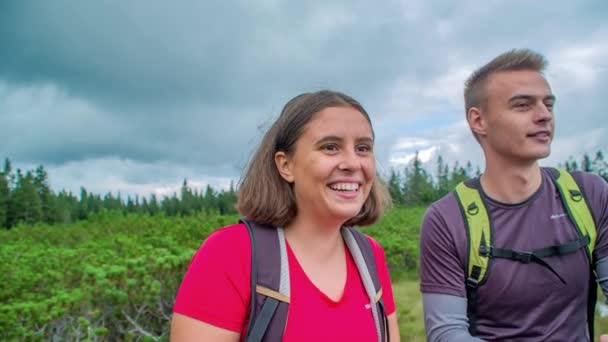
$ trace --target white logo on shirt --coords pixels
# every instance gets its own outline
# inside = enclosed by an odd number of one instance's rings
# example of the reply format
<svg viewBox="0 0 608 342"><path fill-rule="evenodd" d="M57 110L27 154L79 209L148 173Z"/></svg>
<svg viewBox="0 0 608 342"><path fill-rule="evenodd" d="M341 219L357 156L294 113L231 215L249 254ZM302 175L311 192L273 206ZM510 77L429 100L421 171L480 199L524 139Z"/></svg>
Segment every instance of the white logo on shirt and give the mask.
<svg viewBox="0 0 608 342"><path fill-rule="evenodd" d="M565 213L561 213L559 214L554 214L550 216L552 217L550 217L552 220L567 216L567 214Z"/></svg>
<svg viewBox="0 0 608 342"><path fill-rule="evenodd" d="M365 304L365 309L369 309L367 310L371 309L371 305L369 304Z"/></svg>

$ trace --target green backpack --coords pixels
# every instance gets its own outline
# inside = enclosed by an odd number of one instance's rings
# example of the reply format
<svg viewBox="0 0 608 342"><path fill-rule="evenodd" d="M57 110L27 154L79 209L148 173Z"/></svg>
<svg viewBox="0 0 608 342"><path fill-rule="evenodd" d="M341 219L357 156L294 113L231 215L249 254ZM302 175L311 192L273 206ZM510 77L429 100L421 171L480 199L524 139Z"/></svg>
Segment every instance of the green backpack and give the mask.
<svg viewBox="0 0 608 342"><path fill-rule="evenodd" d="M594 248L597 234L594 220L581 190L572 175L566 171L552 168L547 168L556 187L560 193L560 197L570 219L574 224L577 230L579 238L561 245L551 246L532 251L522 251L500 248L493 245L493 224L480 193L480 184L478 178L460 183L455 190L467 231L468 246L466 286L467 296L467 313L470 325L468 330L474 337L477 332L476 326L477 314L477 289L487 281L489 268L492 264L492 258L504 258L524 263L534 262L546 267L556 275L559 279L564 280L543 259L552 256L568 254L584 248L588 257L591 270L590 275L588 309L588 327L591 338L593 338L594 311L597 298L597 288L593 268L594 262L592 253Z"/></svg>

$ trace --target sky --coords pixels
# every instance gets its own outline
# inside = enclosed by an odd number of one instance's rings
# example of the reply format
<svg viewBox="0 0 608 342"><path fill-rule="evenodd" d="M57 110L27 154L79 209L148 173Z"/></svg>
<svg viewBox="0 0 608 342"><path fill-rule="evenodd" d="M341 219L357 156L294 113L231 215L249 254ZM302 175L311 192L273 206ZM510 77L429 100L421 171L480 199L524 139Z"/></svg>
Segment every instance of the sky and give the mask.
<svg viewBox="0 0 608 342"><path fill-rule="evenodd" d="M47 169L53 190L65 189L77 193L81 186L94 193L150 194L171 195L186 178L193 188L224 188L238 179L261 137L287 101L300 93L328 89L339 90L359 100L370 114L376 134L376 155L381 173L403 169L417 151L431 170L439 153L448 163L469 161L483 167L483 155L466 124L462 98L463 84L470 73L499 54L514 48L530 48L545 55L550 62L546 75L557 98L555 110L556 132L551 155L541 163L554 166L572 156L579 158L583 153L608 152L608 100L608 2L602 0L576 1L431 1L427 0L347 1L191 1L167 2L142 0L90 2L74 0L36 1L1 1L0 7L0 158L9 158L14 166L26 170L42 165Z"/></svg>

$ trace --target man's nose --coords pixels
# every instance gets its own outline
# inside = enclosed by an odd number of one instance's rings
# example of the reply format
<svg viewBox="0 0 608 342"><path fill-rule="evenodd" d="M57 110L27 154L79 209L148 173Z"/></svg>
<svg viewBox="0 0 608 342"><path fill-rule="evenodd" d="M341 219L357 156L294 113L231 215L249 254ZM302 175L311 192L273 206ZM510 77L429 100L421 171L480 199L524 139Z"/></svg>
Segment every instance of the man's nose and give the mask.
<svg viewBox="0 0 608 342"><path fill-rule="evenodd" d="M553 115L552 108L545 104L541 102L537 107L536 111L535 112L535 120L539 122L543 122L550 121L553 119Z"/></svg>

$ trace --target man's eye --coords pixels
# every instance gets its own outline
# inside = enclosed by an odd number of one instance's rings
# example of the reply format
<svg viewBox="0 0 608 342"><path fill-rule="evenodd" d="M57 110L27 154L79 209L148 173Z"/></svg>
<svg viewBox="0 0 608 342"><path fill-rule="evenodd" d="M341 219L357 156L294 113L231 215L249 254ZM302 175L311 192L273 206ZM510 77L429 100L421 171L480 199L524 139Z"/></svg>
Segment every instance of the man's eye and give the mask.
<svg viewBox="0 0 608 342"><path fill-rule="evenodd" d="M527 109L529 106L529 104L524 102L525 103L517 103L513 106L516 108L521 109Z"/></svg>

